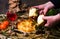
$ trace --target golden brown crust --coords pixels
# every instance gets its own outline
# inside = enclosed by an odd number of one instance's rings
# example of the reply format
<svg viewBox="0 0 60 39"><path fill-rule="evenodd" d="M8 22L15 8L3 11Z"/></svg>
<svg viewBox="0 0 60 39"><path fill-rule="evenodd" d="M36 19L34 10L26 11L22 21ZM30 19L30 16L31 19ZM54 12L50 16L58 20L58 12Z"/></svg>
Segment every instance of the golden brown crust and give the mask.
<svg viewBox="0 0 60 39"><path fill-rule="evenodd" d="M24 20L20 21L17 25L18 30L24 32L29 33L35 30L35 25L33 25L33 21L29 19L28 20Z"/></svg>

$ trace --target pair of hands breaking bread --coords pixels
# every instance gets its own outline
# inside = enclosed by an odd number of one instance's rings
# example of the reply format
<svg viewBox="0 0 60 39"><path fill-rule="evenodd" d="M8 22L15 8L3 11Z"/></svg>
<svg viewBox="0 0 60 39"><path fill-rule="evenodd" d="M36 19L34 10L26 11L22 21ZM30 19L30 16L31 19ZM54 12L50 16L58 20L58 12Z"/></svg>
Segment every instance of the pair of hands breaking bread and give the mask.
<svg viewBox="0 0 60 39"><path fill-rule="evenodd" d="M47 3L44 3L45 4L37 5L37 6L33 6L35 8L39 9L39 12L41 14L43 12L43 13L45 16L42 17L43 18L43 20L46 20L47 21L44 26L46 26L46 27L51 27L54 26L55 24L60 23L60 13L57 13L56 15L53 16L46 16L47 13L49 9L56 7L55 8L58 8L59 7L60 8L60 6L57 6L59 3L55 3L60 0L56 0L55 2L54 0L50 0L50 1L48 1ZM54 4L57 4L57 5ZM52 1L53 1L53 2ZM53 3L54 2L54 3ZM57 6L57 7L56 6ZM40 18L39 19L40 19ZM40 20L39 20L40 21Z"/></svg>
<svg viewBox="0 0 60 39"><path fill-rule="evenodd" d="M40 25L45 22L44 21L44 20L48 21L44 24L44 26L49 27L53 26L55 23L56 21L57 23L60 19L59 16L60 18L60 14L59 14L52 16L43 16L47 13L42 14L41 15L42 11L41 9L40 14L37 19L37 24ZM38 6L34 6L34 7L35 8L31 8L29 11L29 17L37 16L37 12L36 14L37 9L35 7L39 7ZM40 5L40 7L42 6L44 5ZM45 12L47 12L46 10Z"/></svg>
<svg viewBox="0 0 60 39"><path fill-rule="evenodd" d="M38 17L37 20L37 25L41 25L44 21L42 18L45 16L42 14L38 16L38 12L37 14L37 9L35 8L30 8L29 13L29 17L34 17L39 16Z"/></svg>

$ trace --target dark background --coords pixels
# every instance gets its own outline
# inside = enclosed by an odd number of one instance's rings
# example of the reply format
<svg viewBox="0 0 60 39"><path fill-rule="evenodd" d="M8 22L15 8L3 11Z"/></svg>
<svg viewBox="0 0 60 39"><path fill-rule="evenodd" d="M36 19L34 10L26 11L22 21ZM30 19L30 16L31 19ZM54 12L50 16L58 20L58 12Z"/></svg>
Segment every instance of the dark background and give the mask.
<svg viewBox="0 0 60 39"><path fill-rule="evenodd" d="M37 5L42 4L48 1L49 0L23 0L21 1L31 6L33 5Z"/></svg>
<svg viewBox="0 0 60 39"><path fill-rule="evenodd" d="M0 13L3 13L7 11L8 7L8 0L0 0Z"/></svg>
<svg viewBox="0 0 60 39"><path fill-rule="evenodd" d="M32 6L42 4L48 1L46 0L22 0L22 3L26 3L27 5ZM0 13L5 13L8 9L8 0L0 0Z"/></svg>

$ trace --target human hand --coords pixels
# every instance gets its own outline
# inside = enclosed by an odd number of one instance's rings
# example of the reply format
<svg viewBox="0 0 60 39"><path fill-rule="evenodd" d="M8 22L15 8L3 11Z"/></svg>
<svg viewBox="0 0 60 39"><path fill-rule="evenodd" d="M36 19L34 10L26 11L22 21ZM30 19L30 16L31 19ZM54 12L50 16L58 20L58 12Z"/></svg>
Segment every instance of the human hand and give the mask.
<svg viewBox="0 0 60 39"><path fill-rule="evenodd" d="M50 27L59 22L60 20L60 15L57 15L53 16L44 16L43 19L47 21L45 25L46 27Z"/></svg>
<svg viewBox="0 0 60 39"><path fill-rule="evenodd" d="M39 14L43 14L46 15L47 11L52 8L54 7L53 3L51 3L50 1L46 3L41 5L36 6L32 6L34 7L38 9L39 9Z"/></svg>

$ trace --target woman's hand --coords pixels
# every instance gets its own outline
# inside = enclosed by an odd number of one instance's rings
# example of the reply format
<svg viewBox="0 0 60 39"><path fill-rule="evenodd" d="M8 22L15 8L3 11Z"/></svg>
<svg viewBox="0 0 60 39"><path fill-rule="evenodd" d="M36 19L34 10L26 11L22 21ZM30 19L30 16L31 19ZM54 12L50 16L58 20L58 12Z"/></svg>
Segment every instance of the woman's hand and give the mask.
<svg viewBox="0 0 60 39"><path fill-rule="evenodd" d="M39 9L39 14L43 14L46 15L47 11L52 8L54 7L53 3L49 1L49 2L46 3L41 5L35 6L34 7Z"/></svg>
<svg viewBox="0 0 60 39"><path fill-rule="evenodd" d="M47 21L45 25L46 27L50 27L57 23L58 22L60 22L60 15L58 14L54 16L44 16L43 19Z"/></svg>

